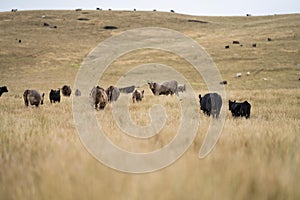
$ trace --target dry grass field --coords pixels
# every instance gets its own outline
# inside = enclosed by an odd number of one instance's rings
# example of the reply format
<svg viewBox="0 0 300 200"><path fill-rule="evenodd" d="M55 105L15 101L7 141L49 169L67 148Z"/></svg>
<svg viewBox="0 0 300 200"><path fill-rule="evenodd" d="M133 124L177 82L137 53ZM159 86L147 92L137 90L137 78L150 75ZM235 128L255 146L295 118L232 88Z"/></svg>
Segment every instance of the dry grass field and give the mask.
<svg viewBox="0 0 300 200"><path fill-rule="evenodd" d="M0 199L6 200L13 199L229 199L299 199L300 161L300 38L300 14L256 17L212 17L181 15L173 13L155 12L107 11L83 11L79 12L71 11L32 11L4 12L0 13L0 86L7 85L9 92L0 96ZM60 104L51 105L48 97L50 89L60 88L65 84L73 86L77 72L86 56L103 40L127 30L143 27L162 27L178 31L195 40L209 53L217 66L223 79L227 80L225 105L227 115L220 139L212 152L204 159L198 159L198 154L211 119L200 112L200 122L196 137L193 143L180 159L168 167L153 173L141 174L124 173L109 168L97 161L83 146L77 133L73 118L72 107L72 98L63 97ZM111 105L96 113L107 137L117 145L129 151L138 152L148 152L161 148L170 142L175 135L180 121L179 103L176 97L154 97L148 87L144 84L145 96L143 102L129 106L131 117L138 125L146 125L150 122L148 111L153 105L158 103L163 105L168 116L165 126L159 134L147 140L133 138L123 133L114 122ZM122 56L111 64L99 81L99 85L106 87L117 82L120 77L129 70L139 65L149 63L161 63L172 67L184 75L196 93L195 100L199 93L203 94L207 92L207 88L202 78L188 62L172 53L151 49L133 51ZM251 119L232 118L228 109L227 99L247 100L252 104ZM25 107L22 97L24 89L32 88L46 93L45 104L37 108ZM105 30L103 26L118 26L116 30ZM239 40L242 46L232 44L232 40ZM234 77L237 72L244 73L240 79ZM202 21L207 23L188 22L189 19ZM230 45L230 49L225 49L224 45ZM257 44L256 48L252 47L253 42ZM249 71L252 75L244 76ZM51 26L43 26L46 22Z"/></svg>

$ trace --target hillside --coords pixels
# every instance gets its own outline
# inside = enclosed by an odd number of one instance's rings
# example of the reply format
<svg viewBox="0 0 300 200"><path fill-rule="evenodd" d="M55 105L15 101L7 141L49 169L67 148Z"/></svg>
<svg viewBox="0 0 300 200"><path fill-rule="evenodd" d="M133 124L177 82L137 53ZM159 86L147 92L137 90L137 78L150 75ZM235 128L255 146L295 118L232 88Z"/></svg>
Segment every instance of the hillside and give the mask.
<svg viewBox="0 0 300 200"><path fill-rule="evenodd" d="M195 16L161 12L119 11L24 11L0 13L0 86L7 85L9 92L0 96L0 199L168 199L299 199L300 195L297 185L300 177L300 140L299 135L300 114L299 110L300 102L300 14L286 15L239 17L217 17ZM225 101L223 105L227 113L221 137L212 153L203 160L198 159L198 154L211 120L200 111L200 122L195 140L186 153L172 165L157 172L139 175L119 172L105 166L92 157L84 147L79 139L73 117L72 102L73 96L69 98L63 97L60 104L51 105L48 97L50 89L55 89L67 84L73 88L76 76L81 64L90 52L101 42L124 31L144 27L159 27L178 31L198 42L209 54L219 70L223 80L227 80ZM173 140L180 123L180 110L177 97L154 97L147 86L141 85L145 92L145 99L139 104L130 104L129 110L132 118L138 124L144 126L152 122L148 114L150 108L155 104L162 104L168 114L165 126L161 132L148 140L134 138L122 133L114 121L111 104L107 106L104 111L97 112L98 121L102 123L106 136L119 146L129 151L138 152L148 152L161 148ZM195 91L197 102L199 93L203 94L208 91L204 80L187 61L173 53L155 49L140 49L121 56L112 63L99 80L99 85L106 87L117 82L128 70L140 65L150 63L159 63L172 67L184 75ZM234 119L228 111L228 99L247 100L252 104L251 119ZM22 98L24 89L33 88L46 93L45 104L37 108L26 108ZM235 78L236 73L242 73L242 78ZM117 29L104 29L112 25ZM241 44L231 44L235 40ZM246 72L250 72L250 76L245 76Z"/></svg>

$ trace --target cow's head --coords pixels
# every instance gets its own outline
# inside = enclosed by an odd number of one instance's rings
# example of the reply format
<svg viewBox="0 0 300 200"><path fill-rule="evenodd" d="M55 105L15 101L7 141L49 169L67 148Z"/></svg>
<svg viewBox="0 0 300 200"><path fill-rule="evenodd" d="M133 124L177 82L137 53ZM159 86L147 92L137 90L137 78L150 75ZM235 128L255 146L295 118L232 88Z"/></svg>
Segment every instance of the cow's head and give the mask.
<svg viewBox="0 0 300 200"><path fill-rule="evenodd" d="M6 86L2 86L4 87L1 87L2 92L8 92L8 90Z"/></svg>

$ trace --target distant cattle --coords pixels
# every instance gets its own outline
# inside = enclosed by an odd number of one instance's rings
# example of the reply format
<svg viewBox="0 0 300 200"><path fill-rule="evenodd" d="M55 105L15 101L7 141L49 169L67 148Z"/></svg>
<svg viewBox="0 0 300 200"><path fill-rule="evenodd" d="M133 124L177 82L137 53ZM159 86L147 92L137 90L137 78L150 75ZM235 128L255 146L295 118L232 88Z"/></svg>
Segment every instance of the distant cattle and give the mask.
<svg viewBox="0 0 300 200"><path fill-rule="evenodd" d="M268 40L269 42L273 40L271 38L267 38L267 42Z"/></svg>
<svg viewBox="0 0 300 200"><path fill-rule="evenodd" d="M238 78L242 77L242 73L238 72L240 73L236 73L235 77Z"/></svg>
<svg viewBox="0 0 300 200"><path fill-rule="evenodd" d="M249 71L245 74L248 76L250 76L250 72Z"/></svg>
<svg viewBox="0 0 300 200"><path fill-rule="evenodd" d="M45 95L43 92L42 96L38 91L34 90L25 90L23 94L24 102L26 106L28 106L30 102L30 105L36 105L34 106L38 107L40 103L42 106L44 99L44 95Z"/></svg>
<svg viewBox="0 0 300 200"><path fill-rule="evenodd" d="M252 47L256 48L254 47L257 47L257 45L258 44L254 43L253 42Z"/></svg>
<svg viewBox="0 0 300 200"><path fill-rule="evenodd" d="M50 27L49 23L44 22L44 26L48 27L49 25Z"/></svg>
<svg viewBox="0 0 300 200"><path fill-rule="evenodd" d="M49 97L51 105L53 103L59 102L57 103L59 103L61 98L60 91L60 89L56 90L51 89L50 94L49 92Z"/></svg>
<svg viewBox="0 0 300 200"><path fill-rule="evenodd" d="M81 96L81 91L78 89L76 89L75 92L75 96Z"/></svg>
<svg viewBox="0 0 300 200"><path fill-rule="evenodd" d="M248 15L248 17L253 15L250 14L246 14L247 17Z"/></svg>
<svg viewBox="0 0 300 200"><path fill-rule="evenodd" d="M153 9L154 12L156 12L156 9Z"/></svg>
<svg viewBox="0 0 300 200"><path fill-rule="evenodd" d="M220 112L222 104L222 99L220 95L216 93L207 93L209 94L205 94L202 98L201 94L199 94L199 98L200 108L203 112L205 114L209 116L212 115L212 117L217 118L219 117Z"/></svg>
<svg viewBox="0 0 300 200"><path fill-rule="evenodd" d="M2 94L8 92L7 86L3 86L1 87L0 88L0 96L1 98Z"/></svg>
<svg viewBox="0 0 300 200"><path fill-rule="evenodd" d="M176 94L178 97L178 82L174 80L170 80L172 81L167 81L160 83L152 82L148 82L148 84L153 94L157 96L160 95L171 95Z"/></svg>
<svg viewBox="0 0 300 200"><path fill-rule="evenodd" d="M250 117L251 107L250 103L246 101L238 103L239 102L229 100L229 109L231 112L233 117L245 117L247 119Z"/></svg>
<svg viewBox="0 0 300 200"><path fill-rule="evenodd" d="M97 11L98 9L98 11L103 9L101 8L96 8Z"/></svg>
<svg viewBox="0 0 300 200"><path fill-rule="evenodd" d="M229 49L230 47L231 46L227 45L226 44L225 49Z"/></svg>
<svg viewBox="0 0 300 200"><path fill-rule="evenodd" d="M185 92L186 91L186 87L185 84L180 84L182 85L178 85L178 92Z"/></svg>
<svg viewBox="0 0 300 200"><path fill-rule="evenodd" d="M120 88L119 87L119 91L122 93L128 94L134 92L134 91L136 87L133 85L131 86Z"/></svg>
<svg viewBox="0 0 300 200"><path fill-rule="evenodd" d="M90 100L93 105L97 111L98 107L99 107L99 109L103 110L108 102L108 98L106 93L104 89L98 86L95 87L94 86L90 94Z"/></svg>
<svg viewBox="0 0 300 200"><path fill-rule="evenodd" d="M77 9L74 10L76 11L82 11L82 9L81 8L77 8Z"/></svg>
<svg viewBox="0 0 300 200"><path fill-rule="evenodd" d="M12 9L11 12L17 12L19 10L17 9Z"/></svg>
<svg viewBox="0 0 300 200"><path fill-rule="evenodd" d="M70 96L72 91L70 86L64 85L62 88L62 94L65 96L69 97Z"/></svg>
<svg viewBox="0 0 300 200"><path fill-rule="evenodd" d="M106 90L106 93L108 98L108 102L112 102L117 101L118 97L120 96L120 92L118 88L113 86L109 86Z"/></svg>
<svg viewBox="0 0 300 200"><path fill-rule="evenodd" d="M226 85L227 83L227 81L225 80L223 81L221 81L220 84L222 85Z"/></svg>
<svg viewBox="0 0 300 200"><path fill-rule="evenodd" d="M140 92L141 91L135 90L132 95L132 99L133 103L137 102L142 101L142 100L144 96L144 90Z"/></svg>
<svg viewBox="0 0 300 200"><path fill-rule="evenodd" d="M174 10L170 10L171 13L175 13L175 11Z"/></svg>
<svg viewBox="0 0 300 200"><path fill-rule="evenodd" d="M133 10L134 11L136 11L135 7Z"/></svg>
<svg viewBox="0 0 300 200"><path fill-rule="evenodd" d="M240 44L240 42L239 41L235 41L234 39L233 44Z"/></svg>

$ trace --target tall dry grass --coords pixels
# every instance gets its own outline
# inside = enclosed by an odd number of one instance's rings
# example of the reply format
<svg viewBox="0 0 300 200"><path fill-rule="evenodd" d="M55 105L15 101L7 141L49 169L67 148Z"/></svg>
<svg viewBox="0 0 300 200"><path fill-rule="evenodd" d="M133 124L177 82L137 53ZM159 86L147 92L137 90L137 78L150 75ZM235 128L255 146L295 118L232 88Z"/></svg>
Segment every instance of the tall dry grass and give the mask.
<svg viewBox="0 0 300 200"><path fill-rule="evenodd" d="M298 199L300 195L298 187L300 161L299 128L300 121L299 64L299 15L291 15L256 17L199 17L156 12L121 12L29 11L31 12L0 13L0 84L8 86L9 92L0 97L0 199L168 199ZM226 100L223 105L227 107L227 99L248 100L252 106L251 118L247 120L241 118L233 119L228 110L221 137L213 150L206 159L198 160L198 154L211 119L203 115L199 110L200 122L196 137L188 151L172 165L154 173L142 174L133 174L118 172L107 167L92 157L80 142L72 116L72 98L63 97L60 104L51 105L48 98L49 91L65 84L73 84L78 69L83 58L102 40L127 29L154 25L170 28L180 31L198 41L211 55L220 70L222 77L228 81L226 88ZM164 105L168 116L164 129L157 135L147 140L140 140L125 135L116 125L111 114L112 109L110 104L104 110L97 112L97 118L102 125L106 135L116 144L129 151L140 152L148 152L161 147L168 143L176 133L180 115L177 97L154 97L147 86L143 86L145 97L142 103L129 105L131 117L137 124L144 125L150 123L149 110L155 102ZM116 82L119 76L132 67L145 63L157 62L171 66L184 75L198 94L207 92L205 84L200 76L183 60L169 53L152 50L147 50L125 55L114 62L107 70L99 83L105 87ZM45 106L25 108L22 98L22 92L28 88L34 88L46 93ZM227 50L223 47L233 39L237 39L244 43L243 47L234 46ZM208 21L208 24L190 24L185 21L190 18ZM121 28L115 31L106 31L100 28L104 25L115 25ZM250 71L251 76L238 79L234 78L235 73ZM42 26L44 21L57 25L59 29L50 29ZM83 22L76 19L83 16L91 20ZM275 40L269 43L264 40L269 36ZM251 47L252 42L259 44L256 49ZM22 39L22 44L16 43L15 38ZM40 17L46 15L46 19Z"/></svg>

